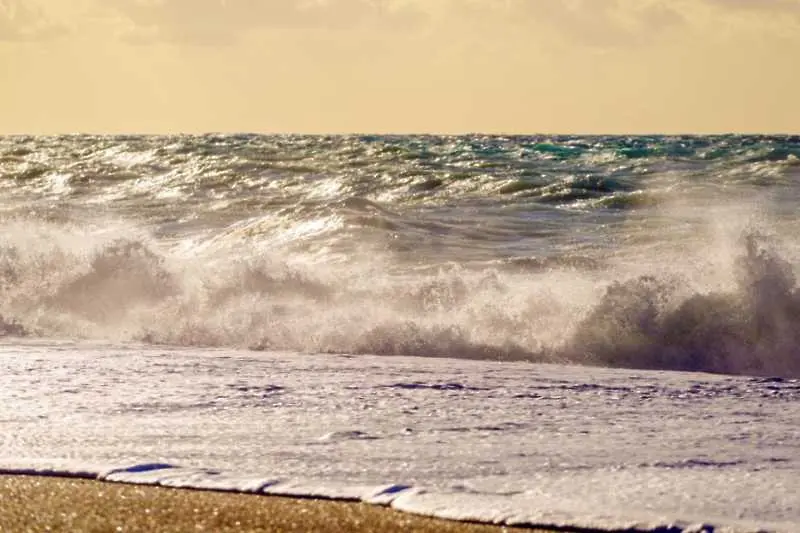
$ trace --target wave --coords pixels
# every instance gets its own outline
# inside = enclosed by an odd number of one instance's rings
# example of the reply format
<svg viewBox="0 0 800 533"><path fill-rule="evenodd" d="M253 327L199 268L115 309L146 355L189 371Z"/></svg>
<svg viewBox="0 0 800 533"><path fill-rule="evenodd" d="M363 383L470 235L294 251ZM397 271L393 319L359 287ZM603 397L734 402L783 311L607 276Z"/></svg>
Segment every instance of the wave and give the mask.
<svg viewBox="0 0 800 533"><path fill-rule="evenodd" d="M90 232L83 226L27 221L6 225L0 253L0 334L9 336L76 337L197 346L225 346L309 352L359 353L569 363L618 367L800 377L800 293L791 263L781 255L776 244L754 232L741 236L736 254L715 261L731 271L731 281L710 289L693 281L690 271L703 268L682 250L658 260L664 265L685 258L679 270L637 273L614 264L568 255L560 259L493 261L469 264L397 265L390 254L368 253L337 263L306 255L236 255L222 248L170 246L131 228Z"/></svg>
<svg viewBox="0 0 800 533"><path fill-rule="evenodd" d="M397 207L412 208L475 201L505 205L510 202L579 209L636 208L655 200L651 185L666 176L676 177L685 186L722 187L756 174L762 185L784 185L773 177L795 172L800 154L800 141L795 137L744 136L696 137L551 137L545 136L517 137L333 136L329 137L241 135L207 136L49 137L21 138L0 137L0 189L9 198L25 199L37 203L49 198L71 206L114 202L120 206L166 219L174 208L187 218L197 211L219 210L219 201L233 202L254 216L259 209L318 202L336 203L355 197ZM713 176L714 180L697 180L698 176ZM175 206L175 199L183 200L185 206Z"/></svg>
<svg viewBox="0 0 800 533"><path fill-rule="evenodd" d="M677 287L650 275L612 284L606 291L602 299L580 323L566 350L570 360L585 359L593 364L634 368L679 370L762 375L800 375L800 293L791 265L772 250L764 248L757 236L750 233L743 238L745 253L734 262L737 273L735 290L676 297Z"/></svg>

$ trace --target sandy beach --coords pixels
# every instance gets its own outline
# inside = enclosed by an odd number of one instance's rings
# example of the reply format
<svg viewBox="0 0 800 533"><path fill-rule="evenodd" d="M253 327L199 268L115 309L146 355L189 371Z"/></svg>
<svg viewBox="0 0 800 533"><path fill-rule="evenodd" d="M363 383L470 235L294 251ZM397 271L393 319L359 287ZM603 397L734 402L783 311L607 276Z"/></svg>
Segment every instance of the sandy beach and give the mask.
<svg viewBox="0 0 800 533"><path fill-rule="evenodd" d="M0 531L17 533L50 531L89 532L146 532L151 533L197 531L224 532L375 532L413 531L445 533L495 533L511 529L485 525L456 522L417 516L374 505L327 500L282 498L247 494L200 491L37 476L0 476Z"/></svg>

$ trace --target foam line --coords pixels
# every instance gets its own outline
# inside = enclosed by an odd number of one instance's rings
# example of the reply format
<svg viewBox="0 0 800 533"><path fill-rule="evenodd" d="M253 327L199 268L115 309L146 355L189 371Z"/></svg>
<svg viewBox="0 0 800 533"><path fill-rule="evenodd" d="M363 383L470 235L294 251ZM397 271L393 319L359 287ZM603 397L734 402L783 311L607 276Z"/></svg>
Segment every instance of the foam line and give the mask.
<svg viewBox="0 0 800 533"><path fill-rule="evenodd" d="M257 493L266 487L278 481L256 476L238 475L212 470L192 468L185 468L164 464L152 464L150 465L137 465L128 468L114 470L103 475L98 479L106 481L137 484L154 485L176 488L186 488L247 493Z"/></svg>
<svg viewBox="0 0 800 533"><path fill-rule="evenodd" d="M638 520L626 514L618 514L611 512L605 515L575 514L557 510L532 508L514 500L514 496L463 493L459 492L433 492L421 491L413 494L401 495L390 504L396 510L447 519L509 526L560 529L566 528L593 531L641 531L665 533L694 532L698 533L718 531L714 526L703 524L694 524L688 521L656 520Z"/></svg>
<svg viewBox="0 0 800 533"><path fill-rule="evenodd" d="M778 524L768 529L759 524L730 526L679 520L647 518L643 519L611 511L601 515L575 514L563 511L533 508L517 498L521 495L479 494L457 491L429 491L424 488L398 484L388 484L376 486L306 480L282 480L196 468L189 468L163 463L143 463L109 468L97 465L75 464L64 462L35 462L25 463L0 460L0 475L30 475L84 479L108 482L188 489L360 502L391 507L399 511L448 520L483 523L495 525L592 532L693 533L796 533L797 524Z"/></svg>

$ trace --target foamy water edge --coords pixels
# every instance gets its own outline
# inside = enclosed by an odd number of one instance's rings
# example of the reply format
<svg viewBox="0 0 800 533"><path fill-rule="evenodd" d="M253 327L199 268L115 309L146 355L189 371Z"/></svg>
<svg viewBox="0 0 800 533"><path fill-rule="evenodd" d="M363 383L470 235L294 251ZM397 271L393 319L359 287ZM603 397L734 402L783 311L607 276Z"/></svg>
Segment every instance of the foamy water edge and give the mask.
<svg viewBox="0 0 800 533"><path fill-rule="evenodd" d="M499 526L522 527L571 531L681 533L790 533L797 530L796 525L785 523L751 523L739 521L734 525L723 522L687 520L676 517L647 517L623 511L604 514L572 514L559 509L527 508L514 500L513 494L482 494L466 490L449 492L430 491L425 488L393 483L375 485L300 479L278 479L267 476L198 468L189 468L158 462L114 466L53 461L14 462L0 460L0 475L49 477L164 487L169 488L300 498L310 498L363 503L389 507L398 511L447 520L481 523Z"/></svg>

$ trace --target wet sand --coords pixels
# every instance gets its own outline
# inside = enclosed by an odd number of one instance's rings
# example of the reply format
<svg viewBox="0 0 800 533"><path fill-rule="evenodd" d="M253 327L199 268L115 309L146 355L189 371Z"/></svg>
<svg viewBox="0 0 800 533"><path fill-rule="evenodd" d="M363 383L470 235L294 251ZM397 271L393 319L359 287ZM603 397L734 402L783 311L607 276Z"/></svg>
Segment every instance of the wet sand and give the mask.
<svg viewBox="0 0 800 533"><path fill-rule="evenodd" d="M378 532L497 533L513 529L479 524L472 524L422 517L371 504L312 499L298 499L245 494L190 490L49 477L25 476L0 476L0 533L51 532L198 532Z"/></svg>

